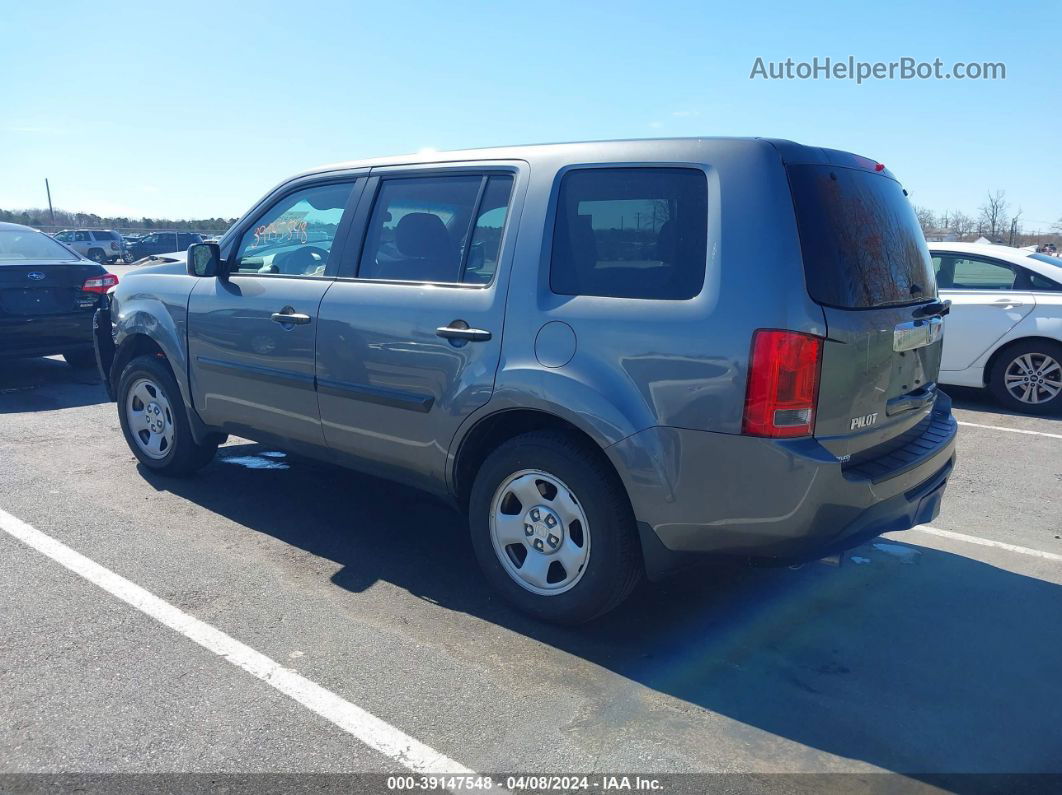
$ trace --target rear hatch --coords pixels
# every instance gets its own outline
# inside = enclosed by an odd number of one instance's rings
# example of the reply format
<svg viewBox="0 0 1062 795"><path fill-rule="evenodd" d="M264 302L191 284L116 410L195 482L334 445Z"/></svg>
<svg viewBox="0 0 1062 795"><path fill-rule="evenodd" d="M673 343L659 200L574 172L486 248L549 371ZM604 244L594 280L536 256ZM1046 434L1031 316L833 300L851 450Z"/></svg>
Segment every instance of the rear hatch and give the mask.
<svg viewBox="0 0 1062 795"><path fill-rule="evenodd" d="M927 424L935 401L942 346L942 324L933 269L924 237L902 186L883 167L862 158L831 153L831 164L789 164L787 168L796 213L808 292L823 309L828 335L823 347L814 436L831 452L841 458L882 454L910 439L919 424Z"/></svg>
<svg viewBox="0 0 1062 795"><path fill-rule="evenodd" d="M86 280L106 271L95 263L78 260L67 262L5 262L0 258L0 317L18 317L52 315L93 310L99 296L81 290Z"/></svg>

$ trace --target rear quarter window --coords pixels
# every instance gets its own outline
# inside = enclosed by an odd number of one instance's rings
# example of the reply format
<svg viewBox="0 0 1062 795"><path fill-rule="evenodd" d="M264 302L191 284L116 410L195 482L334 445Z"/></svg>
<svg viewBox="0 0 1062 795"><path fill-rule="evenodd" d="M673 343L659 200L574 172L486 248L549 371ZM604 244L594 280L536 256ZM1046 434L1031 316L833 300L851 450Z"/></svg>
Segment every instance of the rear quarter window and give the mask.
<svg viewBox="0 0 1062 795"><path fill-rule="evenodd" d="M704 283L707 249L707 180L702 171L683 168L604 168L571 170L563 176L559 189L550 268L550 290L561 295L587 295L624 298L678 300L691 298L699 293Z"/></svg>
<svg viewBox="0 0 1062 795"><path fill-rule="evenodd" d="M865 308L921 302L936 297L936 284L927 246L914 212L899 183L887 176L857 169L818 165L791 165L787 167L798 227L808 293L818 303L841 308Z"/></svg>

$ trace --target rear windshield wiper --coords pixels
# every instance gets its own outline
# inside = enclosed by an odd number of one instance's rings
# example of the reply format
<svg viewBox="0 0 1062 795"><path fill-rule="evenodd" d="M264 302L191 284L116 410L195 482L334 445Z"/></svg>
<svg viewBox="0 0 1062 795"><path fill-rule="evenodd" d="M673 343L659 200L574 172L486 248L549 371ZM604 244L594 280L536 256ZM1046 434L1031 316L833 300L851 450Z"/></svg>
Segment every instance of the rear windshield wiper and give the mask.
<svg viewBox="0 0 1062 795"><path fill-rule="evenodd" d="M924 305L914 311L913 317L917 319L932 317L942 317L950 313L951 300L937 300Z"/></svg>

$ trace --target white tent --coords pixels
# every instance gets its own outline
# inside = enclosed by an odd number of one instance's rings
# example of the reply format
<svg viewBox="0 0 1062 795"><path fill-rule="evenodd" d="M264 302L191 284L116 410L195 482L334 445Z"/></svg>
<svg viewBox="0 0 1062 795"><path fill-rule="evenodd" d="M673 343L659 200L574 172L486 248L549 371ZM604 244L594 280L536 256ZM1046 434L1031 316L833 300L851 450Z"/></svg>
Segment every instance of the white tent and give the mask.
<svg viewBox="0 0 1062 795"><path fill-rule="evenodd" d="M991 244L991 241L983 236L980 236L977 240L973 241L977 244Z"/></svg>

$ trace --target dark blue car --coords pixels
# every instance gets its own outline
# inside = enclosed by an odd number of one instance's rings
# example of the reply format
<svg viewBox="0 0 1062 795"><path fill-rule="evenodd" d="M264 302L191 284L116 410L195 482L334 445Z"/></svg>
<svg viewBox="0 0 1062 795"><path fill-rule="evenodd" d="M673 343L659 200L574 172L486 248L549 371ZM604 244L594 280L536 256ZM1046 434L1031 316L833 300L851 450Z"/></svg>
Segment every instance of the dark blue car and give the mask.
<svg viewBox="0 0 1062 795"><path fill-rule="evenodd" d="M127 246L133 261L141 259L148 256L179 251L186 251L192 244L204 242L202 237L199 233L165 231L163 232L154 232Z"/></svg>
<svg viewBox="0 0 1062 795"><path fill-rule="evenodd" d="M107 272L103 266L87 259L46 235L29 227L8 223L0 223L0 359L63 354L68 363L75 367L95 367L92 331L92 316L106 292L119 282L117 276Z"/></svg>

